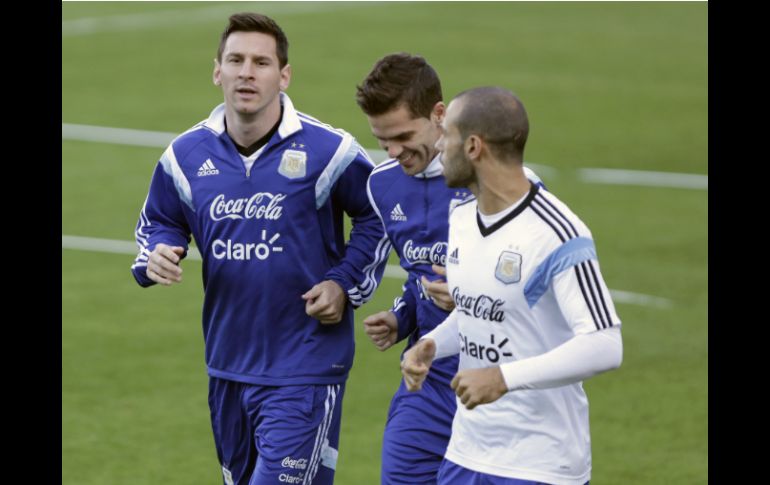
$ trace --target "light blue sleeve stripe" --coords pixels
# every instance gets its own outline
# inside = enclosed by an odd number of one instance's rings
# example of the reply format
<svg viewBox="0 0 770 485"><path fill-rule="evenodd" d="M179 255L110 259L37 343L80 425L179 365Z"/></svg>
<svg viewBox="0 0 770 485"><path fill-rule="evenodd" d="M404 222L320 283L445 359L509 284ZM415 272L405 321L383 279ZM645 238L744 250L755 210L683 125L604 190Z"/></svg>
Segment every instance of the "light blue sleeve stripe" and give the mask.
<svg viewBox="0 0 770 485"><path fill-rule="evenodd" d="M534 271L524 287L524 295L531 309L548 289L553 278L560 273L588 260L596 259L596 252L593 240L586 237L579 237L567 241L549 255Z"/></svg>
<svg viewBox="0 0 770 485"><path fill-rule="evenodd" d="M337 150L327 166L319 177L315 187L316 201L316 208L319 209L327 201L332 187L359 152L360 148L351 135L345 133Z"/></svg>
<svg viewBox="0 0 770 485"><path fill-rule="evenodd" d="M177 161L172 147L169 147L161 157L160 162L162 165L165 173L172 177L175 187L180 198L191 210L195 211L194 207L192 203L191 188L189 183Z"/></svg>

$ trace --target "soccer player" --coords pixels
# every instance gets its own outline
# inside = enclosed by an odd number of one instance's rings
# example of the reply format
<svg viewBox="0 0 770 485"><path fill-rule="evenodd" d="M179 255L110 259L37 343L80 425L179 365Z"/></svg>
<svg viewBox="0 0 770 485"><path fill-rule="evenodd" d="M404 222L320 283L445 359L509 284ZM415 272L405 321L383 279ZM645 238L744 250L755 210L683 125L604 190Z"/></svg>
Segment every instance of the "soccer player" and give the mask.
<svg viewBox="0 0 770 485"><path fill-rule="evenodd" d="M438 477L439 484L471 483L584 485L591 477L591 458L587 400L580 381L619 366L622 359L621 323L601 274L592 237L587 227L564 203L528 180L521 166L529 128L527 114L520 100L508 90L493 87L473 89L459 94L448 106L439 143L446 182L449 187L469 187L476 197L456 207L450 214L447 265L447 281L456 306L450 316L405 353L401 367L408 390L421 389L434 360L459 353L459 370L451 382L458 401L451 437Z"/></svg>
<svg viewBox="0 0 770 485"><path fill-rule="evenodd" d="M420 56L399 53L385 56L377 62L357 90L357 102L367 116L373 134L391 158L374 169L368 181L369 198L408 276L403 288L403 296L397 298L391 310L379 312L364 319L366 333L380 350L385 350L398 341L409 338L407 348L445 319L454 306L442 276L447 254L448 216L450 208L472 196L466 188L446 188L435 144L440 136L440 124L445 112L440 81L436 71ZM383 484L434 484L448 442L456 405L450 382L457 370L457 355L435 361L420 393L408 393L402 381L391 402L383 438L381 480ZM537 177L530 171L529 176L538 183Z"/></svg>
<svg viewBox="0 0 770 485"><path fill-rule="evenodd" d="M214 108L209 117L175 139L159 159L135 232L140 251L131 270L140 286L182 282L180 262L186 254L191 233L203 257L203 324L212 428L225 484L301 483L332 484L336 464L342 399L354 352L353 310L371 297L382 274L389 248L382 227L366 196L366 183L374 164L351 136L296 110L286 93L291 78L286 35L272 19L252 12L232 15L222 35L214 65L213 82L223 90L224 103ZM350 241L345 245L343 211L352 218Z"/></svg>

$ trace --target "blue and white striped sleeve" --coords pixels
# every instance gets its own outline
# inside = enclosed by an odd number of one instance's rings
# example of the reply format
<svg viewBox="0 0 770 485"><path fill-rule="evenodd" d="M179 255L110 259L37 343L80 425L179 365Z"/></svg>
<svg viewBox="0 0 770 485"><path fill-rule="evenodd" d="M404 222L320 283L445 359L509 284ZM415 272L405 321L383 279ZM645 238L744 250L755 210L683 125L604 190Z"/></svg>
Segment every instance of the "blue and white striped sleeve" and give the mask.
<svg viewBox="0 0 770 485"><path fill-rule="evenodd" d="M181 246L187 250L190 239L190 230L185 217L182 204L191 204L189 186L177 164L170 147L164 154L157 166L153 175L147 197L141 210L135 232L135 236L139 251L131 268L132 273L138 284L145 288L155 284L146 274L148 259L150 254L158 243L162 243L172 246Z"/></svg>
<svg viewBox="0 0 770 485"><path fill-rule="evenodd" d="M415 295L416 289L414 282L411 278L406 281L402 287L403 292L402 296L398 297L394 300L394 304L390 311L396 316L398 325L397 342L407 338L417 327L416 309L417 303Z"/></svg>
<svg viewBox="0 0 770 485"><path fill-rule="evenodd" d="M571 268L554 276L552 284L555 296L563 315L575 334L583 334L601 330L621 325L621 321L617 314L612 298L600 271L598 261L595 257L574 264Z"/></svg>
<svg viewBox="0 0 770 485"><path fill-rule="evenodd" d="M541 296L551 287L563 315L575 334L582 334L617 326L621 323L616 311L609 291L600 271L594 243L590 237L583 236L567 240L554 250L533 272L524 289L525 297L530 307L536 305Z"/></svg>
<svg viewBox="0 0 770 485"><path fill-rule="evenodd" d="M374 165L364 150L359 147L355 140L351 140L348 150L350 159L334 185L333 192L335 200L339 202L344 210L351 218L352 226L343 261L326 273L325 278L335 281L345 290L352 305L355 309L370 300L381 280L392 247L381 222L369 200L366 189L368 177Z"/></svg>

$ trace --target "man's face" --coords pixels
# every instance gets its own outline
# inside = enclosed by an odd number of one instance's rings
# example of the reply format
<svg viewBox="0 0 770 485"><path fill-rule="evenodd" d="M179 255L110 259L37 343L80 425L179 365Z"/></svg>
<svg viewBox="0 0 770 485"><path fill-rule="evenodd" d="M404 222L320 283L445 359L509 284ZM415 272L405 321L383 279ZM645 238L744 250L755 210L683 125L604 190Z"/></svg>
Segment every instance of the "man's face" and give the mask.
<svg viewBox="0 0 770 485"><path fill-rule="evenodd" d="M435 146L441 153L441 159L445 181L448 187L468 187L475 179L474 169L464 150L464 142L457 127L456 121L462 107L462 100L450 102L441 125L441 135Z"/></svg>
<svg viewBox="0 0 770 485"><path fill-rule="evenodd" d="M289 64L280 69L276 51L276 41L272 36L258 32L234 32L227 38L222 55L221 63L215 60L214 83L222 87L227 108L240 115L254 115L260 112L267 106L276 101L280 91L288 88L291 72Z"/></svg>
<svg viewBox="0 0 770 485"><path fill-rule="evenodd" d="M440 135L438 124L444 112L444 104L440 102L434 106L430 119L422 117L414 118L408 108L402 104L396 108L383 114L375 116L367 116L373 134L377 139L381 148L387 151L389 157L398 159L403 171L410 176L422 172L430 163L436 154L435 143Z"/></svg>

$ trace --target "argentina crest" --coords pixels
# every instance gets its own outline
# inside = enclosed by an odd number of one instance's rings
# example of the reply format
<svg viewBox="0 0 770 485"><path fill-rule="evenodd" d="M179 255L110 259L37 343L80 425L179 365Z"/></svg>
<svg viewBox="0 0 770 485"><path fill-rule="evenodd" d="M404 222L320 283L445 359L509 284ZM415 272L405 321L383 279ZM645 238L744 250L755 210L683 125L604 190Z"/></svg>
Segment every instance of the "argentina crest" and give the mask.
<svg viewBox="0 0 770 485"><path fill-rule="evenodd" d="M294 179L304 177L306 174L306 165L307 155L305 151L287 149L283 152L278 171L278 173L290 179Z"/></svg>
<svg viewBox="0 0 770 485"><path fill-rule="evenodd" d="M503 251L499 257L495 272L495 277L500 281L506 284L512 284L520 281L521 277L521 269L522 257L520 254L508 251Z"/></svg>

